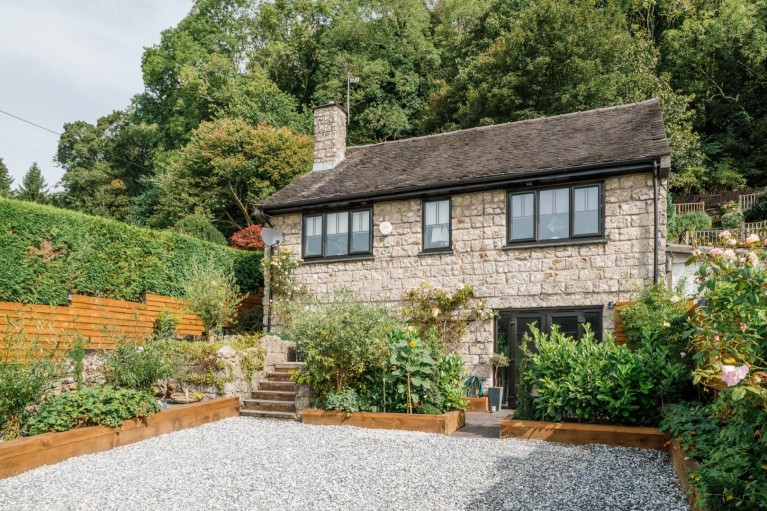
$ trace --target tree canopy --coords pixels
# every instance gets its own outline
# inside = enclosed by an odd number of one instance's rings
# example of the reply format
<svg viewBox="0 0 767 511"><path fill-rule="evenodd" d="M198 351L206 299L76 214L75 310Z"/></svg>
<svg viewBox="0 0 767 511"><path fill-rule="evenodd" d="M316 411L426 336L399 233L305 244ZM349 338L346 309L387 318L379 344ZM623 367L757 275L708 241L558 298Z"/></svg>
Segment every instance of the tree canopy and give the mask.
<svg viewBox="0 0 767 511"><path fill-rule="evenodd" d="M253 204L309 169L312 108L333 100L345 106L349 90L349 144L361 144L659 98L674 156L670 185L676 193L714 192L767 184L767 101L767 0L611 0L607 1L567 0L196 0L189 14L178 25L163 32L159 43L145 50L142 61L144 91L131 99L128 108L101 117L94 125L80 120L65 125L56 160L65 169L60 200L67 207L131 222L167 228L196 213L211 218L216 228L227 234L253 223Z"/></svg>
<svg viewBox="0 0 767 511"><path fill-rule="evenodd" d="M22 182L15 194L15 198L26 201L42 203L47 203L50 197L48 186L37 163L36 162L31 165L26 174L22 177Z"/></svg>
<svg viewBox="0 0 767 511"><path fill-rule="evenodd" d="M0 197L6 198L11 196L11 187L14 180L11 176L8 168L5 164L2 158L0 158Z"/></svg>

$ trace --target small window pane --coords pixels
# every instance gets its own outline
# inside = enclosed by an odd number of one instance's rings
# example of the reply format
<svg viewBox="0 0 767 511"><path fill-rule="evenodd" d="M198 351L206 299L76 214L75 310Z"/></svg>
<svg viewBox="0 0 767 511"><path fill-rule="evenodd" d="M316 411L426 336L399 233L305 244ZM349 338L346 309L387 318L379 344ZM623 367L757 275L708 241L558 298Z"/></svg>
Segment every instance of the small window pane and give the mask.
<svg viewBox="0 0 767 511"><path fill-rule="evenodd" d="M450 246L450 215L449 200L424 202L424 218L425 222L424 229L424 249L447 248Z"/></svg>
<svg viewBox="0 0 767 511"><path fill-rule="evenodd" d="M352 252L370 252L370 212L368 211L352 212Z"/></svg>
<svg viewBox="0 0 767 511"><path fill-rule="evenodd" d="M348 212L339 212L326 215L327 231L327 235L326 256L331 256L344 255L348 254Z"/></svg>
<svg viewBox="0 0 767 511"><path fill-rule="evenodd" d="M511 235L511 240L517 240L530 239L534 238L534 193L513 195L511 198L512 208Z"/></svg>
<svg viewBox="0 0 767 511"><path fill-rule="evenodd" d="M305 245L304 252L306 256L317 256L322 255L322 216L304 217Z"/></svg>
<svg viewBox="0 0 767 511"><path fill-rule="evenodd" d="M574 217L573 235L595 234L599 234L599 186L576 188L574 191L574 206L575 208Z"/></svg>
<svg viewBox="0 0 767 511"><path fill-rule="evenodd" d="M570 236L569 221L569 188L546 190L540 191L540 200L539 239L543 240L567 238Z"/></svg>

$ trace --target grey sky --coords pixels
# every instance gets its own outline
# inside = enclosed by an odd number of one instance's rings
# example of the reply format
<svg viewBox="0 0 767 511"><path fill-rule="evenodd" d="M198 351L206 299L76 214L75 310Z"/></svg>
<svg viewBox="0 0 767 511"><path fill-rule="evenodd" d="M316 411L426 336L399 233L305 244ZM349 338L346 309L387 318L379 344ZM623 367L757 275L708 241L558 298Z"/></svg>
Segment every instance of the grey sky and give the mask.
<svg viewBox="0 0 767 511"><path fill-rule="evenodd" d="M79 120L94 122L98 117L127 106L132 96L143 89L140 65L143 48L158 43L162 31L177 24L190 10L193 0L0 0L0 109L22 117L58 132L62 131L64 123ZM37 161L50 185L57 183L63 172L53 162L59 137L0 113L0 155L18 183L33 161Z"/></svg>

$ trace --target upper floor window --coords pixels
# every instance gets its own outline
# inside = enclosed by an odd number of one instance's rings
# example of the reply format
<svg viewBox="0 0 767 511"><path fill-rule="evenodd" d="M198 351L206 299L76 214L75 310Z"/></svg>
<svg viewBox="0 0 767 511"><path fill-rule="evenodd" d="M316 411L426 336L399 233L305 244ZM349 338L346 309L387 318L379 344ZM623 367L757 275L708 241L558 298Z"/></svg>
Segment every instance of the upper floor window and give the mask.
<svg viewBox="0 0 767 511"><path fill-rule="evenodd" d="M433 250L448 249L451 247L451 203L450 199L442 199L438 200L423 201L423 251Z"/></svg>
<svg viewBox="0 0 767 511"><path fill-rule="evenodd" d="M509 216L508 236L509 242L550 241L564 239L598 237L603 234L602 184L587 184L509 193Z"/></svg>
<svg viewBox="0 0 767 511"><path fill-rule="evenodd" d="M337 211L325 213L308 214L303 217L303 258L334 257L372 253L372 218L371 209Z"/></svg>

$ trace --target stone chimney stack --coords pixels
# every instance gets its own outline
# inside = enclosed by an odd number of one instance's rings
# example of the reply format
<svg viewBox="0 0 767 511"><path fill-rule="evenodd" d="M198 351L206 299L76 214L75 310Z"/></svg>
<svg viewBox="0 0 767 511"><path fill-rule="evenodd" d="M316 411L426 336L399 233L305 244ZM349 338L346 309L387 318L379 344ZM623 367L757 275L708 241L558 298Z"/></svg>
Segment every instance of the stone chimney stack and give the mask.
<svg viewBox="0 0 767 511"><path fill-rule="evenodd" d="M347 117L345 112L335 103L331 103L314 109L314 159L313 170L325 170L334 168L344 160L346 148L346 135Z"/></svg>

